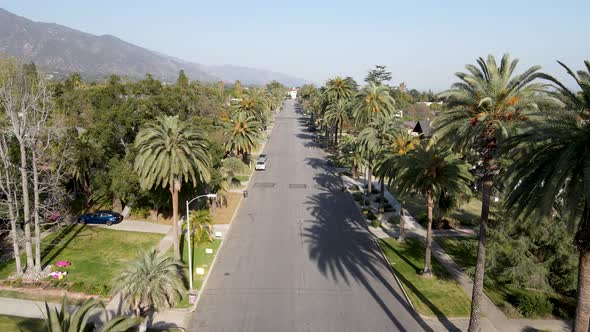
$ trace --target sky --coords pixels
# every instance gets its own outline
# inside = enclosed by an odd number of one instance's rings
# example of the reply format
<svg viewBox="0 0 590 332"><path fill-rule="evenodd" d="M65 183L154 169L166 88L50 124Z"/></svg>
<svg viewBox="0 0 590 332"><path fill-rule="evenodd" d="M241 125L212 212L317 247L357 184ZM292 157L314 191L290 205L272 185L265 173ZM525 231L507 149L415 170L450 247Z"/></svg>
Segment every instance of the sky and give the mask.
<svg viewBox="0 0 590 332"><path fill-rule="evenodd" d="M230 64L266 69L284 73L319 84L334 76L351 76L361 83L369 68L377 64L386 65L393 75L392 84L403 82L411 89L440 91L446 89L455 81L454 74L478 58L492 54L499 58L507 52L520 60L517 71L523 71L533 65L541 65L544 71L567 81L563 69L554 61L561 60L574 69L582 69L584 59L590 59L590 0L578 1L513 0L509 1L445 0L420 1L326 0L266 1L253 0L243 1L188 1L171 0L161 1L117 0L85 1L0 0L0 7L33 20L56 23L97 35L109 34L143 47L193 62L205 64Z"/></svg>

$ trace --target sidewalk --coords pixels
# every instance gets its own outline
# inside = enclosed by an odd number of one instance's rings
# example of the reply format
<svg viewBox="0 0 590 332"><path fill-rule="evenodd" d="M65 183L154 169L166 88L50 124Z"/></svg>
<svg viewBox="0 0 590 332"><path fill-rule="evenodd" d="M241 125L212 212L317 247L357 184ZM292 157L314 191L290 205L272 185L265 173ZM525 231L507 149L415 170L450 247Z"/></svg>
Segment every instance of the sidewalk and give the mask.
<svg viewBox="0 0 590 332"><path fill-rule="evenodd" d="M538 330L563 331L569 331L571 328L567 323L561 320L508 319L504 313L490 300L488 296L484 293L482 299L481 309L483 314L481 321L483 331L520 331L533 329ZM433 238L432 245L432 254L448 271L459 284L470 299L472 295L473 282ZM425 241L426 235L426 230L409 214L407 210L404 210L405 229L404 234L407 237L414 237L419 238ZM369 230L378 238L382 238L395 237L399 236L399 231L388 230L381 227L377 228L369 227ZM477 236L473 230L462 230L460 231L434 231L433 236ZM384 196L386 200L398 211L402 209L401 205L387 189ZM342 176L344 184L354 184L364 189L364 181L358 181L346 176ZM429 319L432 323L431 327L436 331L441 331L446 330L443 324L439 321L435 319ZM453 322L458 321L456 325L462 330L467 329L468 319L453 319ZM379 183L373 182L374 188L381 188Z"/></svg>

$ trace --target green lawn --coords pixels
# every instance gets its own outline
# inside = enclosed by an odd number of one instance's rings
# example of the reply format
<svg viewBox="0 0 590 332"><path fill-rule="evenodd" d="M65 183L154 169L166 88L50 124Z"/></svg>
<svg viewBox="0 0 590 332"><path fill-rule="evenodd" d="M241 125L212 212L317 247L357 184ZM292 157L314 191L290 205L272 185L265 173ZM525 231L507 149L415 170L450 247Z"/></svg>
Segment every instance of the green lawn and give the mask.
<svg viewBox="0 0 590 332"><path fill-rule="evenodd" d="M477 239L461 238L436 237L436 242L440 244L451 257L472 279L476 262L477 248ZM485 292L492 301L500 308L504 311L509 318L524 318L513 306L510 300L516 298L517 294L521 292L536 292L538 291L517 288L502 284L496 281L492 275L486 273L486 278L484 288ZM554 304L554 307L560 307L571 315L575 309L575 300L555 293L546 292L545 294L550 301Z"/></svg>
<svg viewBox="0 0 590 332"><path fill-rule="evenodd" d="M237 175L233 177L235 178L234 179L238 180L240 182L244 182L249 181L250 177L250 175Z"/></svg>
<svg viewBox="0 0 590 332"><path fill-rule="evenodd" d="M479 224L479 219L481 211L481 201L476 198L472 198L471 200L462 204L453 212L448 214L447 218L454 219L460 222L463 227L475 226ZM421 215L426 215L427 211L426 204L426 198L418 194L413 196L409 195L398 195L392 191L392 195L398 198L404 208L408 210L411 215L417 220L419 219Z"/></svg>
<svg viewBox="0 0 590 332"><path fill-rule="evenodd" d="M192 249L193 253L192 259L193 265L193 288L196 290L200 290L205 278L211 267L212 262L218 250L221 243L220 239L214 239L213 243L199 245L195 246L193 241ZM184 272L187 280L189 275L188 270L188 247L183 235L181 238L181 251L182 255L181 259L185 266ZM179 308L189 308L188 297L184 297L177 306ZM195 271L197 267L201 267L205 269L205 275L197 275ZM213 249L213 254L208 254L204 251L207 248ZM187 283L187 290L189 286Z"/></svg>
<svg viewBox="0 0 590 332"><path fill-rule="evenodd" d="M0 331L5 331L7 332L12 331L35 332L44 330L46 328L44 320L40 319L36 319L23 317L10 316L6 315L0 315Z"/></svg>
<svg viewBox="0 0 590 332"><path fill-rule="evenodd" d="M64 288L67 283L72 291L79 291L89 294L108 295L111 280L124 268L126 262L134 258L139 251L148 249L156 246L164 235L158 234L120 231L97 227L78 225L72 225L64 228L59 232L51 235L43 241L43 249L42 260L43 264L50 264L54 266L54 270L67 271L68 275L62 280L56 281L56 286ZM4 278L14 272L14 262L10 263L0 268L0 278ZM65 260L73 263L69 268L56 268L54 263L60 260Z"/></svg>
<svg viewBox="0 0 590 332"><path fill-rule="evenodd" d="M470 299L458 284L435 258L433 258L433 265L434 277L426 278L419 275L424 266L424 260L425 248L422 242L415 239L406 239L405 243L398 243L396 239L390 238L378 240L380 245L417 310L421 314L429 316L462 317L469 317L470 307Z"/></svg>

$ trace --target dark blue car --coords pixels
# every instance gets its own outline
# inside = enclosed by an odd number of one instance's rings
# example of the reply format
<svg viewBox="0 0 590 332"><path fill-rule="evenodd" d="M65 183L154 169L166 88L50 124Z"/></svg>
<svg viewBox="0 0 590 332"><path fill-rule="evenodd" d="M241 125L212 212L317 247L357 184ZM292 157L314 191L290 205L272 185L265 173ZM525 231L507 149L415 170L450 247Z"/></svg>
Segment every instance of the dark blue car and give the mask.
<svg viewBox="0 0 590 332"><path fill-rule="evenodd" d="M94 213L85 214L80 216L78 220L80 223L89 224L105 224L109 226L113 224L119 223L123 220L123 216L118 213L111 211L106 210L104 211L98 211Z"/></svg>

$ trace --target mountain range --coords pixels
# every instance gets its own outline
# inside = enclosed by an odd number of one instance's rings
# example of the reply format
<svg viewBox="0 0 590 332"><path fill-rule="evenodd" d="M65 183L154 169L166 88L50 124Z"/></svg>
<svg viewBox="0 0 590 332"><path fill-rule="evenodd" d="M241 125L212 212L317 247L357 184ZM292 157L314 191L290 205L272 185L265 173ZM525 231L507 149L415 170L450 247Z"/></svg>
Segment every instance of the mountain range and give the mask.
<svg viewBox="0 0 590 332"><path fill-rule="evenodd" d="M208 82L222 81L231 82L238 80L247 85L263 85L275 79L287 86L298 86L306 83L304 80L287 75L266 70L230 65L205 65L186 61L156 52L127 42L111 35L98 36L53 23L36 22L12 13L0 8L0 52L13 56L24 62L34 62L41 70L59 79L73 72L79 72L84 79L92 80L101 79L111 74L115 74L133 79L140 79L149 73L155 77L167 82L174 82L182 68L190 79Z"/></svg>

